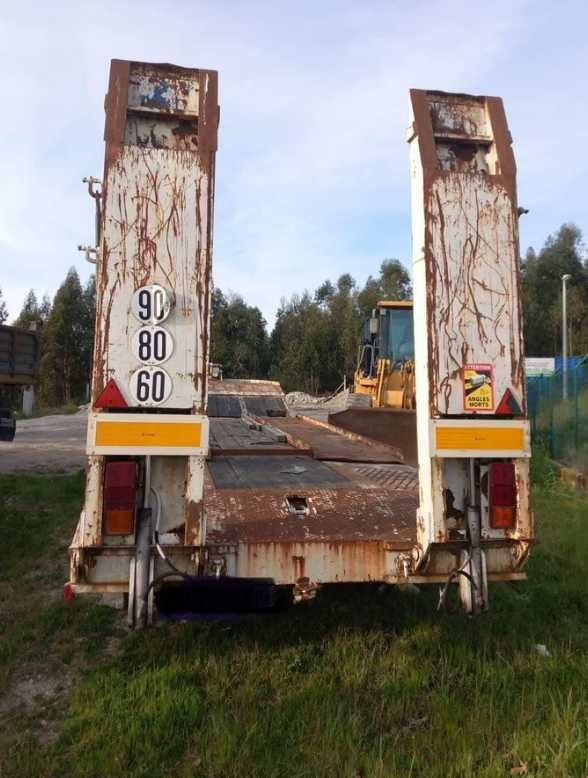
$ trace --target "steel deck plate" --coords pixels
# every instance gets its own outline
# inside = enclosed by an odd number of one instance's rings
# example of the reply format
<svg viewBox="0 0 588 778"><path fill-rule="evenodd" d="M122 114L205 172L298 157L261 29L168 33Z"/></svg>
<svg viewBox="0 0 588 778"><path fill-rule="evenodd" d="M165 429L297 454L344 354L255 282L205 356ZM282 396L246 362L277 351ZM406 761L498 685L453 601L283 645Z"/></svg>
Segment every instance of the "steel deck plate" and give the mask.
<svg viewBox="0 0 588 778"><path fill-rule="evenodd" d="M402 454L396 449L379 442L363 439L356 435L339 432L325 424L321 424L297 417L272 419L272 425L287 434L292 442L302 445L310 446L316 459L330 461L369 463L402 463Z"/></svg>
<svg viewBox="0 0 588 778"><path fill-rule="evenodd" d="M274 487L281 487L287 489L338 485L346 483L348 479L343 475L334 471L325 464L306 456L253 456L241 455L239 456L219 456L208 462L208 468L217 489L264 489Z"/></svg>

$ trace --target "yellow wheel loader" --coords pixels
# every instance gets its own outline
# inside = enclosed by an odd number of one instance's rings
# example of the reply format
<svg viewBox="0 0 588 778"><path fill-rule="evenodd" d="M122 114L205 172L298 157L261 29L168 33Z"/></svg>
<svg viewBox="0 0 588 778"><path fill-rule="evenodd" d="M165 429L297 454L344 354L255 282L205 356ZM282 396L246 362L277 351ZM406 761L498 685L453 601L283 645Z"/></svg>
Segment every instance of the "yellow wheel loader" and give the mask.
<svg viewBox="0 0 588 778"><path fill-rule="evenodd" d="M380 301L365 324L355 373L350 407L343 411L329 415L329 422L351 431L372 437L400 448L407 463L416 464L417 457L415 397L413 301L397 301ZM369 405L361 407L359 397L369 398Z"/></svg>

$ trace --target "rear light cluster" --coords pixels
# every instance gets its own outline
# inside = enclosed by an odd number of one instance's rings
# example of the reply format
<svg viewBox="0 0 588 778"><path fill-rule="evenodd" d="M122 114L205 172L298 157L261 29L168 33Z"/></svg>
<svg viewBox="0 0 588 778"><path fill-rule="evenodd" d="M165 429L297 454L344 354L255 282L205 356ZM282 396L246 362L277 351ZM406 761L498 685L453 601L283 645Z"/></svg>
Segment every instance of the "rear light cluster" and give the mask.
<svg viewBox="0 0 588 778"><path fill-rule="evenodd" d="M509 529L514 528L516 521L516 507L517 499L515 469L514 463L492 463L489 467L488 490L489 516L489 524L492 529Z"/></svg>
<svg viewBox="0 0 588 778"><path fill-rule="evenodd" d="M129 535L134 532L137 486L137 466L135 461L107 461L105 467L103 497L103 532L107 535Z"/></svg>

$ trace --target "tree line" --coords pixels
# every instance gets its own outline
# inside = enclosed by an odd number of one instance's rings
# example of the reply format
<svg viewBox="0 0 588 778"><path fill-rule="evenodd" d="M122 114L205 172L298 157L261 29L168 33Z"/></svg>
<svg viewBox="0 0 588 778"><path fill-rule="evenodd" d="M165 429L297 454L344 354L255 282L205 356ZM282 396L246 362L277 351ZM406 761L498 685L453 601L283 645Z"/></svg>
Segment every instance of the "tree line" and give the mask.
<svg viewBox="0 0 588 778"><path fill-rule="evenodd" d="M259 308L247 305L240 295L224 295L218 288L213 295L213 311L211 358L222 365L224 377L270 378L280 382L285 391L302 390L316 394L333 390L343 381L343 374L350 378L354 372L363 319L369 316L378 299L409 299L412 293L409 275L403 265L395 258L382 261L378 275L369 277L361 289L350 274L343 274L334 282L326 280L313 293L306 291L281 300L271 334L267 330L266 323Z"/></svg>
<svg viewBox="0 0 588 778"><path fill-rule="evenodd" d="M350 381L355 369L363 324L379 299L410 299L412 292L410 278L403 264L397 259L385 259L378 271L361 286L347 272L334 281L326 280L313 292L295 293L281 300L271 333L259 308L248 304L240 295L213 289L212 301L211 360L222 365L224 377L245 378L270 378L280 382L285 391L302 390L315 394L332 391L342 382L344 374ZM588 263L580 229L572 224L563 224L537 253L530 247L521 261L521 285L527 356L554 356L561 353L562 317L561 276L568 273L568 315L571 354L588 354ZM93 276L83 287L76 271L72 267L52 301L45 294L39 301L33 289L29 292L14 325L27 328L38 322L42 323L42 355L37 383L39 400L45 407L86 400L91 366L96 300L95 282ZM8 315L0 289L0 323L7 321Z"/></svg>
<svg viewBox="0 0 588 778"><path fill-rule="evenodd" d="M569 333L569 353L577 355L588 354L588 260L586 250L582 242L582 232L575 224L562 224L557 233L548 237L542 249L537 253L530 247L521 262L522 276L522 291L526 356L548 357L561 355L562 333L562 275L571 275L567 285L567 313Z"/></svg>
<svg viewBox="0 0 588 778"><path fill-rule="evenodd" d="M47 408L72 403L84 402L87 398L91 370L96 302L96 289L94 276L83 287L75 269L71 268L52 301L46 293L39 301L34 289L29 291L19 314L11 325L25 329L36 329L40 333L41 357L35 387L39 404ZM8 314L0 291L0 323L7 322Z"/></svg>

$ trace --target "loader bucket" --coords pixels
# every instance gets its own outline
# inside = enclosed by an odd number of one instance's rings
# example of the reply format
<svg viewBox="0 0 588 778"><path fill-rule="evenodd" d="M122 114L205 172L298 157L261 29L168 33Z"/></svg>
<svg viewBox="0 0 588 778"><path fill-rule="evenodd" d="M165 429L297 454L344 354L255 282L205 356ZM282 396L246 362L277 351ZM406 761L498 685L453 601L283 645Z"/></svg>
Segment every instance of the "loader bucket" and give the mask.
<svg viewBox="0 0 588 778"><path fill-rule="evenodd" d="M400 449L404 457L405 464L417 466L417 447L416 414L414 410L386 408L352 408L329 414L328 419L329 423L346 430L366 436Z"/></svg>

